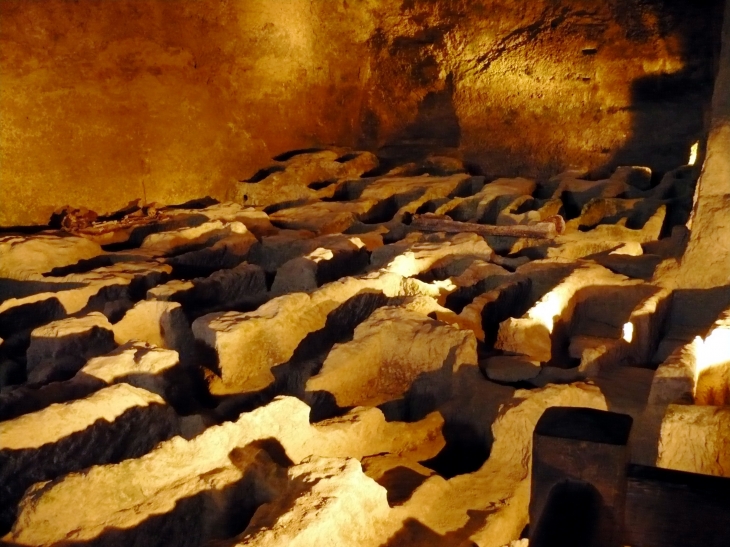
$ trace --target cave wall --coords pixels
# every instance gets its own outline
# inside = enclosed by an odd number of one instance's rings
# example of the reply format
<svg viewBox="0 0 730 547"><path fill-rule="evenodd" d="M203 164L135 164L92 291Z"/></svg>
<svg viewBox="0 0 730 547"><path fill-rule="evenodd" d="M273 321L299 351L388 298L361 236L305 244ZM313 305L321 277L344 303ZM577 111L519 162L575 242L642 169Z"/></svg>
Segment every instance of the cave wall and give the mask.
<svg viewBox="0 0 730 547"><path fill-rule="evenodd" d="M458 155L489 176L510 175L547 176L568 167L600 169L623 163L639 163L666 170L684 160L690 143L703 135L718 48L723 2L716 0L608 0L227 0L1 0L0 11L0 225L45 223L54 208L67 204L108 212L138 198L171 204L206 195L224 199L236 181L246 179L280 153L292 149L335 144L379 150L385 159L444 152Z"/></svg>
<svg viewBox="0 0 730 547"><path fill-rule="evenodd" d="M659 279L666 285L674 287L707 288L724 286L730 288L730 1L725 9L721 54L712 103L712 113L705 160L695 195L695 204L689 224L691 232L687 247L677 270L670 263Z"/></svg>
<svg viewBox="0 0 730 547"><path fill-rule="evenodd" d="M723 2L667 0L553 1L443 1L412 0L403 2L400 15L382 26L383 44L372 53L379 68L371 80L364 112L378 130L376 144L426 143L430 137L436 144L458 146L467 161L476 163L488 175L548 176L568 167L593 169L624 164L648 165L660 170L672 168L686 159L689 145L702 135L708 111L719 46ZM426 129L437 111L442 114L441 135L436 128ZM410 79L398 76L410 70Z"/></svg>
<svg viewBox="0 0 730 547"><path fill-rule="evenodd" d="M270 162L271 155L316 143L354 144L364 77L359 71L373 25L368 11L344 8L345 2L297 0L36 0L0 1L1 38L0 107L2 111L2 192L7 197L0 205L0 225L46 221L54 208L65 204L82 205L101 211L117 208L136 198L171 203L208 195L223 199L229 186Z"/></svg>

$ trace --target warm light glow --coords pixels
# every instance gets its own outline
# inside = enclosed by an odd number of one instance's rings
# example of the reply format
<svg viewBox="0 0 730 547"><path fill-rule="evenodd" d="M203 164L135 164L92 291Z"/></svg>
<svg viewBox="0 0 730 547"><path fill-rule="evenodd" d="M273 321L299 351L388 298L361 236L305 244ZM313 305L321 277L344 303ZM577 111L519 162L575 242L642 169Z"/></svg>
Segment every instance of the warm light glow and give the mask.
<svg viewBox="0 0 730 547"><path fill-rule="evenodd" d="M387 265L386 270L400 275L404 277L410 277L419 273L420 272L415 254L412 252L405 252L397 257Z"/></svg>
<svg viewBox="0 0 730 547"><path fill-rule="evenodd" d="M355 245L358 249L365 247L365 244L360 238L356 237L351 237L353 238L349 238L349 241Z"/></svg>
<svg viewBox="0 0 730 547"><path fill-rule="evenodd" d="M528 311L528 317L540 323L547 329L550 334L553 331L555 319L561 316L568 303L569 297L562 293L564 291L554 290L542 298L533 308Z"/></svg>
<svg viewBox="0 0 730 547"><path fill-rule="evenodd" d="M643 254L643 249L640 243L636 242L627 242L622 245L608 254L613 255L640 256Z"/></svg>
<svg viewBox="0 0 730 547"><path fill-rule="evenodd" d="M699 145L699 141L698 141L693 144L691 148L689 162L688 160L688 165L693 166L696 162L698 157Z"/></svg>
<svg viewBox="0 0 730 547"><path fill-rule="evenodd" d="M715 367L730 364L730 328L726 327L720 327L714 329L703 341L701 337L695 338L694 345L696 349L696 355L695 378L697 381L702 372Z"/></svg>
<svg viewBox="0 0 730 547"><path fill-rule="evenodd" d="M704 340L696 338L692 345L694 352L694 398L695 404L701 405L724 406L730 403L730 315L726 312L725 316L718 321L716 326Z"/></svg>
<svg viewBox="0 0 730 547"><path fill-rule="evenodd" d="M450 278L447 279L434 281L431 285L441 290L442 289L448 292L451 292L457 288L457 285L454 284Z"/></svg>
<svg viewBox="0 0 730 547"><path fill-rule="evenodd" d="M622 337L625 342L630 343L632 342L634 333L634 325L630 322L628 322L623 325L623 332Z"/></svg>
<svg viewBox="0 0 730 547"><path fill-rule="evenodd" d="M313 262L318 263L323 261L327 261L331 260L334 256L333 252L329 249L323 248L318 248L306 256L306 258L313 261Z"/></svg>

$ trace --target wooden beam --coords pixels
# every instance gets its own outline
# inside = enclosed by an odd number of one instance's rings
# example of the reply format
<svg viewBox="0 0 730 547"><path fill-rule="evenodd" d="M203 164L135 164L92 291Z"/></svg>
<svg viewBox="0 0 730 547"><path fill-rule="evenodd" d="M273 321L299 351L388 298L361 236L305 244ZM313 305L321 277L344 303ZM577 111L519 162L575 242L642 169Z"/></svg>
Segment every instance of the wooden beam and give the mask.
<svg viewBox="0 0 730 547"><path fill-rule="evenodd" d="M418 231L456 233L470 232L485 236L494 236L543 239L553 239L565 230L565 221L561 216L557 215L548 218L541 222L524 225L517 224L513 225L487 225L455 221L448 217L434 214L414 215L410 226Z"/></svg>

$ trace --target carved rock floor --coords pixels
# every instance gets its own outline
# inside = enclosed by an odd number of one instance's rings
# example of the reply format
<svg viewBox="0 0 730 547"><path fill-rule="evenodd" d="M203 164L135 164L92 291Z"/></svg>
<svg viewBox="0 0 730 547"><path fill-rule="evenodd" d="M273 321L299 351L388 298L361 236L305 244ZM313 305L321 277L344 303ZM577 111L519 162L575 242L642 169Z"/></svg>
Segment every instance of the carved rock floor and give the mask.
<svg viewBox="0 0 730 547"><path fill-rule="evenodd" d="M202 200L174 207L134 206L106 217L68 208L54 220L60 228L28 233L5 231L0 240L0 530L13 545L374 545L518 545L527 525L532 429L546 407L578 406L626 412L635 419L630 448L634 462L730 477L730 290L671 290L651 281L656 271L681 254L698 170L686 165L657 179L647 168L619 168L608 180L584 180L580 172L567 172L543 183L521 178L490 181L468 173L458 160L436 157L381 173L371 153L321 151L292 155L237 187L235 204ZM501 226L533 226L559 214L566 220L564 232L552 239L416 231L412 219L427 212L455 221Z"/></svg>

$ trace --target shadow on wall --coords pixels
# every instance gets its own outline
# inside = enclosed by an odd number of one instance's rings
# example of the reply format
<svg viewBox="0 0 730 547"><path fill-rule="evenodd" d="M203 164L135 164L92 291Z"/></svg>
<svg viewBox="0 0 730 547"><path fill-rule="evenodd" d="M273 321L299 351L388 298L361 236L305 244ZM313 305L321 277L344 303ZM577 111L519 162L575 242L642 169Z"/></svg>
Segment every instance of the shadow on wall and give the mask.
<svg viewBox="0 0 730 547"><path fill-rule="evenodd" d="M400 134L394 139L396 142L419 145L425 148L431 147L436 148L459 148L461 141L461 129L454 102L454 77L452 73L447 76L443 90L430 92L426 95L418 106L418 111L414 121L404 128Z"/></svg>
<svg viewBox="0 0 730 547"><path fill-rule="evenodd" d="M711 92L711 81L702 84L692 78L689 70L685 69L677 73L646 77L632 83L632 126L631 135L622 148L618 150L607 164L595 171L595 176L602 178L610 175L616 167L623 165L646 165L648 156L652 158L654 170L665 171L687 163L691 145L705 137L705 109L708 105ZM684 114L680 121L671 113L683 108ZM691 109L686 108L688 104L696 105Z"/></svg>
<svg viewBox="0 0 730 547"><path fill-rule="evenodd" d="M419 104L415 118L377 151L378 157L387 168L412 161L417 162L424 160L428 155L457 150L461 143L461 128L454 101L455 86L453 72L446 77L443 89L428 92ZM364 129L366 141L376 141L379 123L375 115L368 111L365 115Z"/></svg>
<svg viewBox="0 0 730 547"><path fill-rule="evenodd" d="M678 28L679 45L684 66L680 71L649 76L635 80L631 88L632 102L630 109L632 116L632 128L631 135L622 148L615 152L609 162L594 173L600 177L606 176L619 165L647 165L647 158L652 158L652 168L660 172L675 168L687 162L692 144L706 139L709 122L709 111L720 50L720 35L722 24L723 0L701 0L689 3L678 0L649 0L658 16L661 33L669 33L671 29ZM618 16L620 22L626 27L628 36L641 36L644 31L641 21L623 20ZM711 11L713 15L699 20L699 15ZM708 29L703 22L711 21L712 26ZM712 58L712 63L700 62ZM705 32L700 33L696 30L705 28Z"/></svg>
<svg viewBox="0 0 730 547"><path fill-rule="evenodd" d="M660 174L687 162L690 145L704 136L708 108L712 92L721 23L722 0L617 0L589 13L564 0L561 15L547 22L554 9L548 7L527 30L538 24L534 37L513 41L509 36L525 34L518 16L514 19L515 31L493 45L485 36L498 31L481 12L481 3L444 10L436 17L431 3L409 3L411 22L416 28L427 15L440 23L431 29L416 30L414 35L393 38L385 31L371 40L371 55L375 63L361 118L360 146L377 152L386 163L419 161L429 154L462 155L489 176L551 176L573 165L593 170L600 179L619 165L647 165ZM474 48L487 48L501 64L479 68L479 76L473 75L468 54L448 47L447 35L461 39ZM590 44L576 53L571 44ZM651 74L633 81L634 75Z"/></svg>

